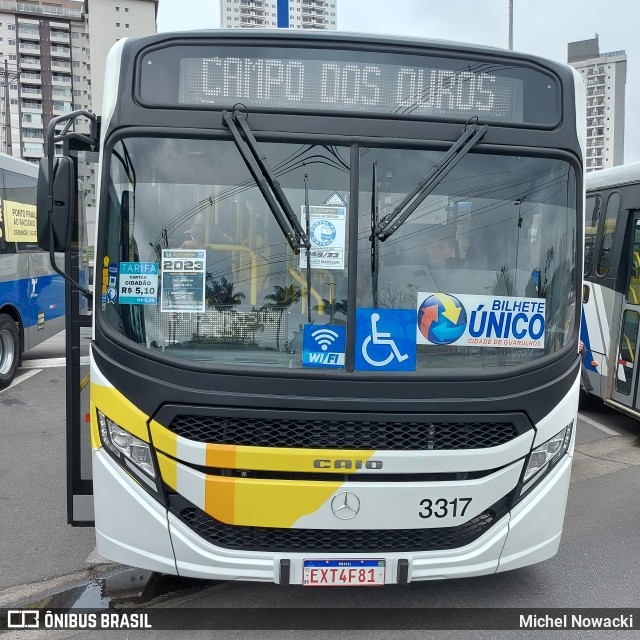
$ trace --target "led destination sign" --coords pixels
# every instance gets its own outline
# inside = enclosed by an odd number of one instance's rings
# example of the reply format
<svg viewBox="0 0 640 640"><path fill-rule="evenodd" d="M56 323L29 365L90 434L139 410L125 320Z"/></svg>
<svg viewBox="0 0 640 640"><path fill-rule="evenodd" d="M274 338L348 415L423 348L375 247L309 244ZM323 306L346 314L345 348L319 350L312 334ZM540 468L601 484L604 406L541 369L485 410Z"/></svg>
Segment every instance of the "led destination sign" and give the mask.
<svg viewBox="0 0 640 640"><path fill-rule="evenodd" d="M143 53L139 60L138 99L144 106L158 108L179 106L200 109L230 109L239 102L250 110L257 108L383 114L399 117L457 118L466 120L475 115L481 120L552 126L560 122L560 91L558 79L544 67L507 59L499 52L494 56L484 53L482 61L468 56L454 57L435 53L432 47L425 45L423 54L394 52L384 51L377 48L354 50L312 46L274 46L251 44L218 44L213 37L211 43L177 44L158 46Z"/></svg>
<svg viewBox="0 0 640 640"><path fill-rule="evenodd" d="M232 109L238 102L250 109L302 110L332 112L385 114L396 117L477 119L509 123L554 126L560 122L561 96L558 78L542 64L525 63L498 52L477 58L467 51L448 56L440 49L425 43L420 54L416 44L408 51L398 46L395 51L384 51L374 43L356 50L341 48L321 47L314 42L306 46L275 46L270 43L254 44L259 35L243 44L233 44L214 37L207 41L158 45L143 52L138 59L137 100L145 107L157 108Z"/></svg>
<svg viewBox="0 0 640 640"><path fill-rule="evenodd" d="M492 65L467 64L457 69L352 62L229 56L215 56L210 58L185 58L181 64L180 102L192 104L231 105L241 100L245 105L330 110L383 112L397 115L466 117L477 115L483 118L522 122L522 81L491 72Z"/></svg>

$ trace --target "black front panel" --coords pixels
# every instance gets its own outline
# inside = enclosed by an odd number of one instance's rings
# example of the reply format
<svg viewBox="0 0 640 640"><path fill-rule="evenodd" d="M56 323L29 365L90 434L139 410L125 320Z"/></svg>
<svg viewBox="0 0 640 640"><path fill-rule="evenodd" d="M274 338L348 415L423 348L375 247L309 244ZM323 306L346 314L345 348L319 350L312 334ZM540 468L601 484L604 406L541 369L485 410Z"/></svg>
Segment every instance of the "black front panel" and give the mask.
<svg viewBox="0 0 640 640"><path fill-rule="evenodd" d="M426 529L353 530L277 528L228 525L217 520L177 496L171 496L172 512L193 531L208 542L217 546L231 549L273 552L382 553L433 551L458 548L469 544L481 536L507 512L507 500L503 499L481 514L457 527L432 528Z"/></svg>
<svg viewBox="0 0 640 640"><path fill-rule="evenodd" d="M271 412L275 417L266 417L264 411L238 412L245 415L229 415L229 411L214 408L206 415L200 415L179 413L168 425L169 431L193 441L227 445L327 449L408 451L413 450L465 450L489 448L504 444L519 436L519 431L512 419L520 423L521 431L529 426L524 415L500 416L483 416L483 420L469 421L463 416L404 415L376 417L364 414L352 414L348 416L325 416L323 412L313 412L315 419L296 418L291 411ZM155 419L160 421L172 407L165 407ZM190 407L179 407L183 412Z"/></svg>
<svg viewBox="0 0 640 640"><path fill-rule="evenodd" d="M539 363L529 363L509 372L499 367L492 371L477 370L432 372L429 381L362 371L357 377L339 370L246 369L221 366L215 370L198 361L180 362L144 347L145 339L126 344L99 318L94 353L99 369L147 415L154 415L164 403L280 411L289 410L304 411L312 423L314 412L329 409L340 414L339 421L347 421L349 412L467 414L464 424L485 420L486 413L522 412L534 423L547 414L568 393L578 373L577 332L573 332ZM204 45L252 47L258 43L270 49L294 50L308 48L325 53L324 59L331 60L330 54L339 49L346 65L355 52L367 51L381 57L425 58L425 43L359 36L281 33L261 34L218 32L188 36L157 35L125 43L117 110L106 131L107 149L113 148L114 133L127 124L127 136L156 136L231 139L219 113L225 104L194 105L164 97L151 108L141 102L140 86L150 87L140 70L146 54L167 46ZM396 119L378 109L356 117L341 110L304 109L286 110L272 106L251 107L248 122L261 144L275 143L339 145L352 149L350 206L358 212L358 150L393 145L402 153L406 147L429 144L444 152L461 134L459 119L438 114L417 118L399 114ZM494 120L482 142L474 149L481 159L491 153L531 157L561 157L576 170L578 191L582 186L579 157L580 149L576 135L573 78L568 67L537 59L524 66L519 56L506 52L493 56L478 48L430 43L429 53L440 62L484 59L496 64L532 71L556 84L557 113L567 114L565 118L523 116L523 122L547 123L519 128L507 119ZM520 228L531 204L521 197L511 209L523 214L516 229ZM107 203L108 167L104 170L101 199ZM579 203L576 237L582 237L582 211ZM144 324L132 313L131 325L144 328ZM546 97L537 96L538 104L552 104ZM581 275L571 272L571 280L578 284ZM133 250L134 257L116 259L143 261ZM148 253L148 240L137 246ZM355 291L355 277L348 288ZM581 261L581 247L575 260ZM106 257L97 255L98 264Z"/></svg>
<svg viewBox="0 0 640 640"><path fill-rule="evenodd" d="M576 354L567 352L561 359L550 365L523 375L480 380L459 376L443 376L440 381L424 381L394 380L375 374L367 379L351 380L338 372L306 375L306 371L288 375L284 372L225 374L181 368L126 350L102 336L98 337L92 351L98 369L135 405L147 415L157 417L167 427L179 412L168 408L162 413L158 412L168 405L192 405L189 415L201 415L203 410L194 407L223 407L247 415L247 408L282 415L287 411L299 411L312 421L314 412L329 410L342 421L347 421L353 412L384 414L430 414L445 422L451 421L451 413L462 422L479 422L506 421L515 425L519 432L524 432L522 420L512 415L496 420L496 414L523 414L534 424L550 412L569 392L578 374L580 361Z"/></svg>
<svg viewBox="0 0 640 640"><path fill-rule="evenodd" d="M340 136L392 136L398 140L449 140L459 136L459 125L474 117L492 123L484 142L570 150L577 156L581 154L575 127L575 96L573 75L568 66L530 56L525 63L520 55L505 51L488 54L483 48L467 45L352 34L299 32L280 30L276 33L222 30L217 32L182 34L162 34L129 40L124 47L116 121L108 123L107 136L122 125L156 127L184 127L186 109L190 128L224 129L212 115L239 103L245 105L251 114L251 126L254 131L287 132ZM244 51L255 52L259 49L275 52L284 60L304 54L307 59L335 65L325 71L326 96L289 107L275 105L277 95L287 97L287 71L283 67L281 84L279 72L268 81L277 83L267 93L265 87L265 58L245 56ZM241 66L225 71L215 63L210 64L213 82L200 82L199 92L204 95L209 85L221 88L226 95L209 96L210 102L196 104L180 99L180 50L231 50L236 48ZM483 84L493 88L494 81L477 80L485 71L522 86L522 91L511 91L503 114L495 110L496 96L488 103ZM370 105L362 112L362 96L371 95L382 102L383 90L372 81L385 77L372 69L379 62L388 64L395 75L393 106L388 100L384 109ZM398 74L408 85L398 104ZM264 74L255 82L247 83L246 69L251 74ZM425 69L436 69L435 87ZM161 64L151 59L166 51ZM302 95L289 86L289 97ZM368 60L373 62L364 70L359 67ZM335 104L327 102L332 96L340 98ZM472 83L476 97L472 99L470 88Z"/></svg>

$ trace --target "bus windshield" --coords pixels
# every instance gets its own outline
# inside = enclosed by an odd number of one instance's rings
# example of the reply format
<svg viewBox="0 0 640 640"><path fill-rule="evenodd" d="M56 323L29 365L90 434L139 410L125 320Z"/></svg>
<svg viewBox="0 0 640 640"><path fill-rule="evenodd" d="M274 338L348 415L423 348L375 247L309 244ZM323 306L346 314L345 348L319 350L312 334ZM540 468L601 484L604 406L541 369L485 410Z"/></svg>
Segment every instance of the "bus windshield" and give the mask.
<svg viewBox="0 0 640 640"><path fill-rule="evenodd" d="M232 141L149 137L122 138L111 151L103 247L105 280L100 317L116 334L164 357L218 366L304 368L304 326L348 327L349 308L413 310L419 320L405 330L416 344L414 372L425 374L432 369L482 369L523 364L560 350L572 337L575 330L576 270L576 175L567 161L545 158L469 152L389 238L382 242L372 234L372 215L381 219L397 206L444 154L442 150L358 147L358 167L352 167L352 148L319 143L259 142L302 228L310 231L312 251L292 249ZM444 324L431 324L421 338L420 321L426 300L435 295L447 316L448 295L461 305ZM516 340L522 327L515 319L523 306L534 310L537 299L539 323L529 331L536 341ZM492 329L483 301L489 306L499 303L507 313ZM446 338L462 328L463 321L468 335L483 335L462 345ZM358 211L350 207L352 172L358 172ZM358 238L350 237L353 216L357 216ZM307 293L307 259L310 258L310 289Z"/></svg>

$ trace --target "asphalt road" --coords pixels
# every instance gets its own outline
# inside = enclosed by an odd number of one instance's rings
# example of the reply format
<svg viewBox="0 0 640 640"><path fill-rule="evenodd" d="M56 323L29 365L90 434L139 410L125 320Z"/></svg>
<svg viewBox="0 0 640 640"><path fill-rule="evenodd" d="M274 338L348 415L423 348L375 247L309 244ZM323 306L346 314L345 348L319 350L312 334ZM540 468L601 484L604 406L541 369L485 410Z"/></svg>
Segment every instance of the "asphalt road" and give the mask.
<svg viewBox="0 0 640 640"><path fill-rule="evenodd" d="M471 579L421 583L372 590L287 587L268 584L200 582L169 580L148 605L199 607L329 607L457 607L637 607L640 600L640 502L637 495L640 484L640 423L600 405L581 413L563 539L558 555L550 561L513 572ZM1 437L0 464L0 607L29 601L27 596L63 590L67 585L85 585L103 574L93 572L106 569L86 562L94 548L93 530L72 528L66 526L64 430L64 366L47 367L35 352L19 373L20 383L0 393ZM302 637L263 632L225 633L230 638ZM496 637L496 633L447 633L447 637ZM406 631L401 638L437 637L431 633ZM315 639L335 637L331 632L304 632ZM615 637L604 632L591 632L589 639ZM368 632L352 632L349 637L375 637ZM182 637L178 635L148 634L144 637ZM562 638L579 637L564 631ZM194 632L189 637L211 637ZM121 632L119 638L136 636Z"/></svg>

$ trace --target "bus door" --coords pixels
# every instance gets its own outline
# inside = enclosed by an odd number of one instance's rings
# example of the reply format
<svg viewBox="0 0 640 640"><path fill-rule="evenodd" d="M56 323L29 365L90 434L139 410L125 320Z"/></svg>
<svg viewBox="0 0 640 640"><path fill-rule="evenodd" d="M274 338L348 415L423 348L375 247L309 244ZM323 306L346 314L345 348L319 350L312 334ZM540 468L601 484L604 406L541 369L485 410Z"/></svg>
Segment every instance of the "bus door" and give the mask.
<svg viewBox="0 0 640 640"><path fill-rule="evenodd" d="M597 276L598 256L598 233L602 211L603 197L599 194L591 194L586 198L585 221L585 237L583 301L580 338L585 343L586 351L583 360L583 385L586 390L598 397L605 398L608 355L610 351L609 319L606 310L613 307L613 292L602 285Z"/></svg>
<svg viewBox="0 0 640 640"><path fill-rule="evenodd" d="M87 271L93 260L95 231L97 142L99 138L99 119L89 111L79 110L52 118L46 135L50 155L41 161L38 179L37 203L38 247L50 253L53 268L65 280L66 406L67 520L72 525L94 525L93 490L91 460L91 427L89 361L88 354L92 337L92 292ZM74 123L84 128L88 123L89 133L73 130ZM64 265L55 256L58 251L64 253Z"/></svg>
<svg viewBox="0 0 640 640"><path fill-rule="evenodd" d="M629 236L627 275L619 324L615 323L612 327L612 347L617 344L616 353L616 360L611 372L613 377L611 396L612 400L633 410L640 411L640 389L638 384L639 360L640 306L640 211L634 211L632 215L632 221L631 232Z"/></svg>
<svg viewBox="0 0 640 640"><path fill-rule="evenodd" d="M67 364L66 379L67 401L67 522L75 526L90 526L94 524L93 494L91 459L90 416L88 347L91 337L93 302L67 283L66 288L67 311L66 334ZM72 151L70 154L76 166L77 192L71 249L66 255L66 272L84 287L91 288L90 268L93 262L95 227L95 177L97 170L98 153L85 151ZM101 297L101 292L93 291L94 296Z"/></svg>

